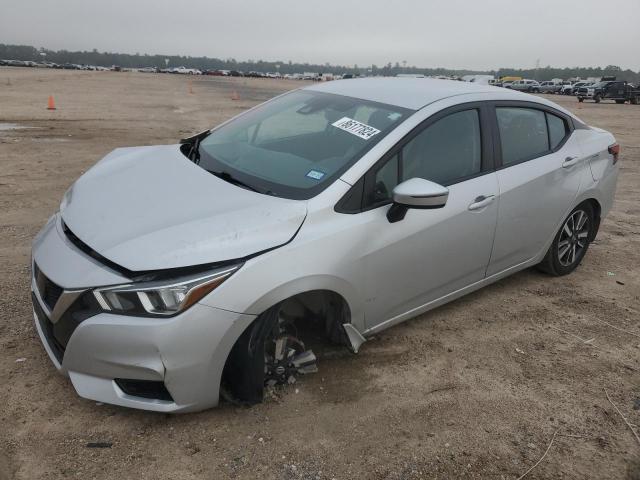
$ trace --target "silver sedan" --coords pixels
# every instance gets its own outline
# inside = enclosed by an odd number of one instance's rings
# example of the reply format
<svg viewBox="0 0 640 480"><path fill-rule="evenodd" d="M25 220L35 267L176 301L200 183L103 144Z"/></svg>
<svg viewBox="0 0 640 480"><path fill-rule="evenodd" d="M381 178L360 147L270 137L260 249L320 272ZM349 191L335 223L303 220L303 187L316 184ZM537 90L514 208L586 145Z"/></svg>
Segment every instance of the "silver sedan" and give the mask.
<svg viewBox="0 0 640 480"><path fill-rule="evenodd" d="M265 385L287 384L318 369L311 347L319 336L356 352L371 335L533 265L552 275L568 275L582 262L599 225L612 206L617 181L619 147L610 133L588 125L551 101L509 90L454 81L401 78L373 78L327 82L284 94L213 129L183 140L180 144L116 149L95 165L68 189L58 210L34 240L31 288L36 329L56 369L68 376L79 395L97 401L163 412L195 411L217 405L221 396L243 404L261 401Z"/></svg>

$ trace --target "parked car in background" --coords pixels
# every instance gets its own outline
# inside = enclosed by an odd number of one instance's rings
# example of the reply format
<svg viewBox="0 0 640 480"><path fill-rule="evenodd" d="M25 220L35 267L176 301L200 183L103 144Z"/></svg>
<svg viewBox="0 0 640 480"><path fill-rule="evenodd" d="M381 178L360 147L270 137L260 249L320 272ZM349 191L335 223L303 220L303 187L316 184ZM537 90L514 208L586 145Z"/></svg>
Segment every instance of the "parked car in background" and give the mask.
<svg viewBox="0 0 640 480"><path fill-rule="evenodd" d="M200 70L191 68L187 68L183 66L182 66L171 69L172 73L181 74L197 75L201 75L202 73Z"/></svg>
<svg viewBox="0 0 640 480"><path fill-rule="evenodd" d="M473 83L411 78L368 78L356 80L323 82L279 96L215 128L183 140L181 144L117 148L81 176L66 192L58 210L33 240L31 293L36 330L55 368L67 376L79 395L96 401L162 412L194 411L217 405L222 390L231 398L248 404L262 401L264 385L286 384L293 376L316 371L315 357L300 337L311 328L355 352L369 336L533 265L556 277L578 268L613 202L619 168L619 147L611 133L585 125L578 117L547 99Z"/></svg>
<svg viewBox="0 0 640 480"><path fill-rule="evenodd" d="M514 82L510 87L511 89L528 93L540 93L540 84L535 80L526 79L522 79Z"/></svg>
<svg viewBox="0 0 640 480"><path fill-rule="evenodd" d="M539 92L542 93L550 93L555 94L559 93L562 87L562 84L556 82L550 81L545 81L540 83L539 88Z"/></svg>
<svg viewBox="0 0 640 480"><path fill-rule="evenodd" d="M571 83L564 84L561 90L561 93L567 95L573 95L577 90L577 89L581 87L589 84L589 82L583 81L579 82Z"/></svg>

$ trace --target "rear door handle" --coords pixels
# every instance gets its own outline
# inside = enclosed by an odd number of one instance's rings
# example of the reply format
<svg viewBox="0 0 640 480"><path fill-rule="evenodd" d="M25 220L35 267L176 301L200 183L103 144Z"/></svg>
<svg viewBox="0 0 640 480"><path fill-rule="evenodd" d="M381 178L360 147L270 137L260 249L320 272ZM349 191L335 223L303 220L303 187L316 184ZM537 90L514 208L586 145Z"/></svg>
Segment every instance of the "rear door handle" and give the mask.
<svg viewBox="0 0 640 480"><path fill-rule="evenodd" d="M568 156L570 157L566 157L562 165L563 168L568 168L577 164L580 160L581 159L577 156Z"/></svg>
<svg viewBox="0 0 640 480"><path fill-rule="evenodd" d="M495 195L483 195L478 197L468 206L468 210L473 211L479 210L487 206L494 201Z"/></svg>

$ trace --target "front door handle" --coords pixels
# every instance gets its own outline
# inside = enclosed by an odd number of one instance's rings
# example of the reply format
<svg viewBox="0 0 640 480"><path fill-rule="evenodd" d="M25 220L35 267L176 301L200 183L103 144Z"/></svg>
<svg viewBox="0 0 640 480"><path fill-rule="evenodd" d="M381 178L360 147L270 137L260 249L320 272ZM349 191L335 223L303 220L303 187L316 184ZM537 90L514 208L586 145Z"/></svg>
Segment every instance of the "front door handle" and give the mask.
<svg viewBox="0 0 640 480"><path fill-rule="evenodd" d="M566 157L562 165L563 168L568 168L573 166L579 162L580 158L577 156L568 156L570 157Z"/></svg>
<svg viewBox="0 0 640 480"><path fill-rule="evenodd" d="M478 197L468 206L468 210L473 211L479 210L487 206L494 201L495 195L483 195Z"/></svg>

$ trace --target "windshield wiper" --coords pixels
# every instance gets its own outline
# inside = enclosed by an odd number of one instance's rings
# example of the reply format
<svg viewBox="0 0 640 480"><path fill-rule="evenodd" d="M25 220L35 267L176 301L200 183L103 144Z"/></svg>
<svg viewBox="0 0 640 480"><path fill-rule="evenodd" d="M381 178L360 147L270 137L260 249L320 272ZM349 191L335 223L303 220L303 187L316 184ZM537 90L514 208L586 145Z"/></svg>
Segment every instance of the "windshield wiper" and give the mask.
<svg viewBox="0 0 640 480"><path fill-rule="evenodd" d="M207 170L209 172L219 178L230 183L241 187L258 193L263 193L256 188L234 177L229 173L225 171L215 172L217 171Z"/></svg>
<svg viewBox="0 0 640 480"><path fill-rule="evenodd" d="M195 135L180 140L180 144L186 146L186 148L182 149L183 153L193 162L198 165L200 160L200 155L199 148L201 141L205 138L210 134L210 130L206 130Z"/></svg>

